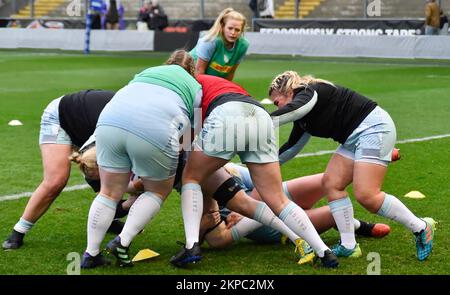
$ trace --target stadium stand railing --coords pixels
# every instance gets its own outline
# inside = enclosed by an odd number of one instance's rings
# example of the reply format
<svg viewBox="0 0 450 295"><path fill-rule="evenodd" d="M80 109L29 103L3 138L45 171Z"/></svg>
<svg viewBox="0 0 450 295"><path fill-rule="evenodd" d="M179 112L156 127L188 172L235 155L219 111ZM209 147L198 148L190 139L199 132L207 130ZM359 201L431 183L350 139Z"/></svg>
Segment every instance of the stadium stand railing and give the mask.
<svg viewBox="0 0 450 295"><path fill-rule="evenodd" d="M252 12L248 6L249 0L203 0L203 14L201 0L159 0L170 20L185 19L214 19L220 11L227 7L231 7L243 13L251 24ZM35 0L33 9L29 6L30 0L0 0L0 18L8 18L23 19L30 18L31 11L35 12L33 18L46 19L59 18L84 19L85 7L85 0L77 0L81 6L81 16L68 16L67 7L76 0ZM372 0L301 0L299 8L299 18L306 19L343 19L362 18L366 17L366 11L365 4L372 3ZM369 18L390 18L394 19L411 18L423 18L425 1L421 0L382 0L380 16L373 16ZM275 18L286 18L293 19L295 15L296 0L274 0L275 6ZM132 22L136 19L143 0L122 0L125 10L125 18ZM450 13L450 0L438 0L447 17Z"/></svg>
<svg viewBox="0 0 450 295"><path fill-rule="evenodd" d="M186 0L182 1L176 0L159 0L159 3L164 9L169 18L176 19L197 19L201 18L201 0ZM251 19L251 11L246 0L204 0L204 12L203 17L208 18L213 18L217 16L221 10L227 7L231 7L243 13L247 18ZM35 0L34 9L35 17L68 17L66 10L69 5L74 0ZM141 0L122 0L126 18L137 18L138 13L143 1ZM30 17L30 5L25 5L27 6L18 13L10 16L12 17L21 18ZM85 12L85 0L80 0L82 11Z"/></svg>

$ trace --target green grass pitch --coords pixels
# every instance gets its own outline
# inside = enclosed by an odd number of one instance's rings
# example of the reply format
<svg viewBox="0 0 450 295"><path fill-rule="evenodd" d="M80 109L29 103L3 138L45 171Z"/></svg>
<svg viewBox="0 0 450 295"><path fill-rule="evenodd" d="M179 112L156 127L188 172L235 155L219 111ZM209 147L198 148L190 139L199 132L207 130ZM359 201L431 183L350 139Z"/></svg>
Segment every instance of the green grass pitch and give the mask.
<svg viewBox="0 0 450 295"><path fill-rule="evenodd" d="M203 262L189 270L177 269L169 265L168 259L180 249L175 240L184 240L184 235L179 196L173 192L157 216L135 240L132 245L132 254L143 248L150 248L162 254L157 258L137 264L132 269L122 269L112 266L81 272L85 274L293 274L366 274L370 262L366 259L369 252L378 252L381 258L381 274L450 274L450 200L449 161L450 137L426 141L396 144L401 150L402 160L391 165L383 188L400 199L419 216L430 216L439 222L435 238L435 248L430 258L424 262L417 262L412 234L401 225L370 214L354 201L356 217L374 222L385 222L391 226L392 233L382 240L358 239L364 254L360 259L341 259L339 268L334 270L297 265L292 245L260 245L244 240L228 250L211 250L205 247ZM117 90L126 85L133 75L146 68L161 64L167 57L168 53L121 53L113 54L99 53L89 56L68 52L34 51L6 51L0 51L0 168L0 197L34 190L41 180L42 169L38 144L39 125L42 112L51 100L63 94L89 88ZM450 133L450 65L449 61L309 58L295 57L249 56L239 68L234 81L241 84L257 99L267 97L268 84L276 74L289 69L327 79L354 89L376 101L391 114L397 126L398 140L421 138ZM65 274L68 266L67 255L71 252L82 253L85 249L87 212L95 194L89 189L62 193L44 216L26 236L24 247L17 251L0 251L0 274ZM324 171L330 154L295 159L282 168L283 178L287 179ZM0 202L0 240L6 238L22 213L28 198ZM338 145L330 140L314 139L305 148L304 153L333 149ZM323 234L324 241L329 245L336 243L339 237L335 229ZM420 200L408 199L403 196L411 190L419 190L428 197ZM84 183L80 174L74 167L68 186ZM18 119L25 125L12 128L6 123L13 119ZM281 143L288 137L289 126L280 130ZM107 234L105 243L113 237Z"/></svg>

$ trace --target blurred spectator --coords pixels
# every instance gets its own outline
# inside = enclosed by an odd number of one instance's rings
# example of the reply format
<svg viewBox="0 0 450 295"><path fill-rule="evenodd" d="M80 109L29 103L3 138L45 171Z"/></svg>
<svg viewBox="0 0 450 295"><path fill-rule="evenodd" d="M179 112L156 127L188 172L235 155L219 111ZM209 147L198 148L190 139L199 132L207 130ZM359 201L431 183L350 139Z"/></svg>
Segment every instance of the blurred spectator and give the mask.
<svg viewBox="0 0 450 295"><path fill-rule="evenodd" d="M444 14L442 8L440 11L440 35L446 35L448 34L448 30L449 24L447 16Z"/></svg>
<svg viewBox="0 0 450 295"><path fill-rule="evenodd" d="M27 29L45 29L45 25L44 27L43 22L42 20L35 20L33 21L26 26Z"/></svg>
<svg viewBox="0 0 450 295"><path fill-rule="evenodd" d="M101 29L102 27L102 15L104 8L104 4L103 0L91 0L90 3L88 16L90 19L91 25L91 29Z"/></svg>
<svg viewBox="0 0 450 295"><path fill-rule="evenodd" d="M157 0L146 0L143 6L140 10L138 17L138 29L141 23L146 23L149 30L162 30L168 26L168 18L164 11L164 10Z"/></svg>
<svg viewBox="0 0 450 295"><path fill-rule="evenodd" d="M21 26L20 21L13 19L12 19L8 22L7 27L8 28L20 28Z"/></svg>
<svg viewBox="0 0 450 295"><path fill-rule="evenodd" d="M101 13L95 11L90 14L91 22L91 29L96 30L97 30L102 28Z"/></svg>
<svg viewBox="0 0 450 295"><path fill-rule="evenodd" d="M425 9L425 34L428 35L438 35L439 33L440 17L440 9L438 5L435 0L427 0L427 3Z"/></svg>
<svg viewBox="0 0 450 295"><path fill-rule="evenodd" d="M259 2L258 0L258 5L259 17L262 18L274 18L274 4L273 0L260 0Z"/></svg>
<svg viewBox="0 0 450 295"><path fill-rule="evenodd" d="M105 11L104 22L105 26L104 27L108 30L112 30L123 29L124 27L123 14L124 16L124 8L121 2L121 0L105 0L104 3L104 13Z"/></svg>
<svg viewBox="0 0 450 295"><path fill-rule="evenodd" d="M253 12L253 18L274 18L274 4L273 0L250 0L248 5Z"/></svg>
<svg viewBox="0 0 450 295"><path fill-rule="evenodd" d="M253 13L253 18L258 18L259 16L258 4L258 0L250 0L248 6L249 4L249 6Z"/></svg>

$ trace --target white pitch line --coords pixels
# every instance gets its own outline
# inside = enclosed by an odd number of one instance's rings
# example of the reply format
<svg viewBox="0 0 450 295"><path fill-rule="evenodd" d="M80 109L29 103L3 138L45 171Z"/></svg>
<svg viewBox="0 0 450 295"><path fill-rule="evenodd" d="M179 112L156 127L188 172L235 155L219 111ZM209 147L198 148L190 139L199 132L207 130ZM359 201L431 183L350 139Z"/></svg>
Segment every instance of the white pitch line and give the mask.
<svg viewBox="0 0 450 295"><path fill-rule="evenodd" d="M26 197L30 197L32 194L32 192L25 192L21 193L12 195L0 196L0 202L8 200L14 200ZM82 184L78 185L74 185L74 186L67 187L62 191L64 192L68 191L72 191L84 189L89 187L89 185L87 184Z"/></svg>
<svg viewBox="0 0 450 295"><path fill-rule="evenodd" d="M331 154L335 152L335 150L323 150L325 151L321 151L310 153L302 153L295 156L295 158L309 157L314 156L318 156L322 155Z"/></svg>
<svg viewBox="0 0 450 295"><path fill-rule="evenodd" d="M442 134L444 135L439 135L420 138L412 139L408 139L396 141L399 144L426 141L450 137L450 134ZM30 197L32 194L32 192L24 192L19 194L0 196L0 202L10 200L14 200L26 197ZM335 152L335 150L326 150L324 151L320 151L312 153L306 153L298 154L295 158L309 157L314 156L318 156L322 155L331 154ZM66 187L63 191L72 191L84 189L90 186L86 184L81 184L79 185L75 185L70 187Z"/></svg>
<svg viewBox="0 0 450 295"><path fill-rule="evenodd" d="M420 138L410 139L400 140L395 143L399 144L426 141L450 137L450 134L445 134L441 135L433 136ZM304 153L296 155L295 158L309 157L314 156L318 156L322 155L331 154L335 152L335 150L323 150L325 151L321 151L310 153Z"/></svg>
<svg viewBox="0 0 450 295"><path fill-rule="evenodd" d="M442 134L444 135L439 135L427 137L414 139L410 139L400 140L396 142L400 144L405 143L418 142L431 140L444 138L449 137L450 137L450 134Z"/></svg>

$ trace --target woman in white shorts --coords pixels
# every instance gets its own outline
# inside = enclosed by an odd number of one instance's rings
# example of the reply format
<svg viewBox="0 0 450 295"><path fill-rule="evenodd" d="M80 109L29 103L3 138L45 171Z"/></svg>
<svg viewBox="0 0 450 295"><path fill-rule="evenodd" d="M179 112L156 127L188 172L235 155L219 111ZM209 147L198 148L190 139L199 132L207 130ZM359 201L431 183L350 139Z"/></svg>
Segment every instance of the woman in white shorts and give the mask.
<svg viewBox="0 0 450 295"><path fill-rule="evenodd" d="M132 266L129 254L129 246L132 240L159 211L162 204L172 189L180 146L179 141L184 132L190 129L190 122L193 118L194 108L200 104L201 96L201 87L194 78L194 63L192 58L185 50L178 50L173 53L164 66L149 68L136 75L128 85L119 90L100 115L95 133L96 137L97 159L100 173L101 189L91 206L88 219L87 248L81 264L81 268L93 268L107 263L100 252L100 246L109 225L113 219L117 203L127 189L130 172L140 177L145 191L140 195L132 206L123 230L119 235L108 243L106 250L116 256L119 266Z"/></svg>
<svg viewBox="0 0 450 295"><path fill-rule="evenodd" d="M311 136L333 139L341 144L331 158L326 169L322 182L327 194L330 207L340 233L341 242L332 249L337 256L350 257L362 257L361 250L355 239L353 220L353 207L345 187L352 183L356 200L369 211L401 223L415 234L418 260L425 260L431 253L433 241L433 233L432 226L412 213L399 199L381 190L382 185L396 140L396 131L394 123L388 113L381 108L373 101L350 89L336 85L328 81L307 76L301 76L293 71L287 71L274 78L269 88L269 96L278 109L271 114L277 126L293 121L293 127L288 142L280 148L280 162L285 162L295 156L303 147Z"/></svg>
<svg viewBox="0 0 450 295"><path fill-rule="evenodd" d="M297 205L288 199L283 192L274 130L271 118L262 106L249 95L245 89L234 83L218 77L207 75L198 75L197 79L202 86L203 93L202 102L202 116L205 120L201 132L194 143L194 150L190 154L182 177L182 207L186 238L186 246L170 260L172 264L179 267L202 259L199 242L199 228L202 215L203 199L201 184L213 173L232 159L235 155L239 155L242 162L247 164L254 183L263 200L267 205L261 202L256 209L255 219L261 222L265 220L276 220L285 225L293 232L308 242L317 254L323 266L328 267L338 267L338 262L335 256L323 242L305 212Z"/></svg>
<svg viewBox="0 0 450 295"><path fill-rule="evenodd" d="M7 250L18 249L23 245L24 236L47 210L66 185L69 178L71 165L69 158L73 150L81 147L94 132L97 120L101 111L114 95L114 92L94 90L85 90L79 92L68 94L53 100L44 111L41 119L39 141L43 165L43 180L32 194L20 219L15 225L11 234L2 244L3 249ZM98 185L98 175L94 176L85 175L88 183L95 189Z"/></svg>

